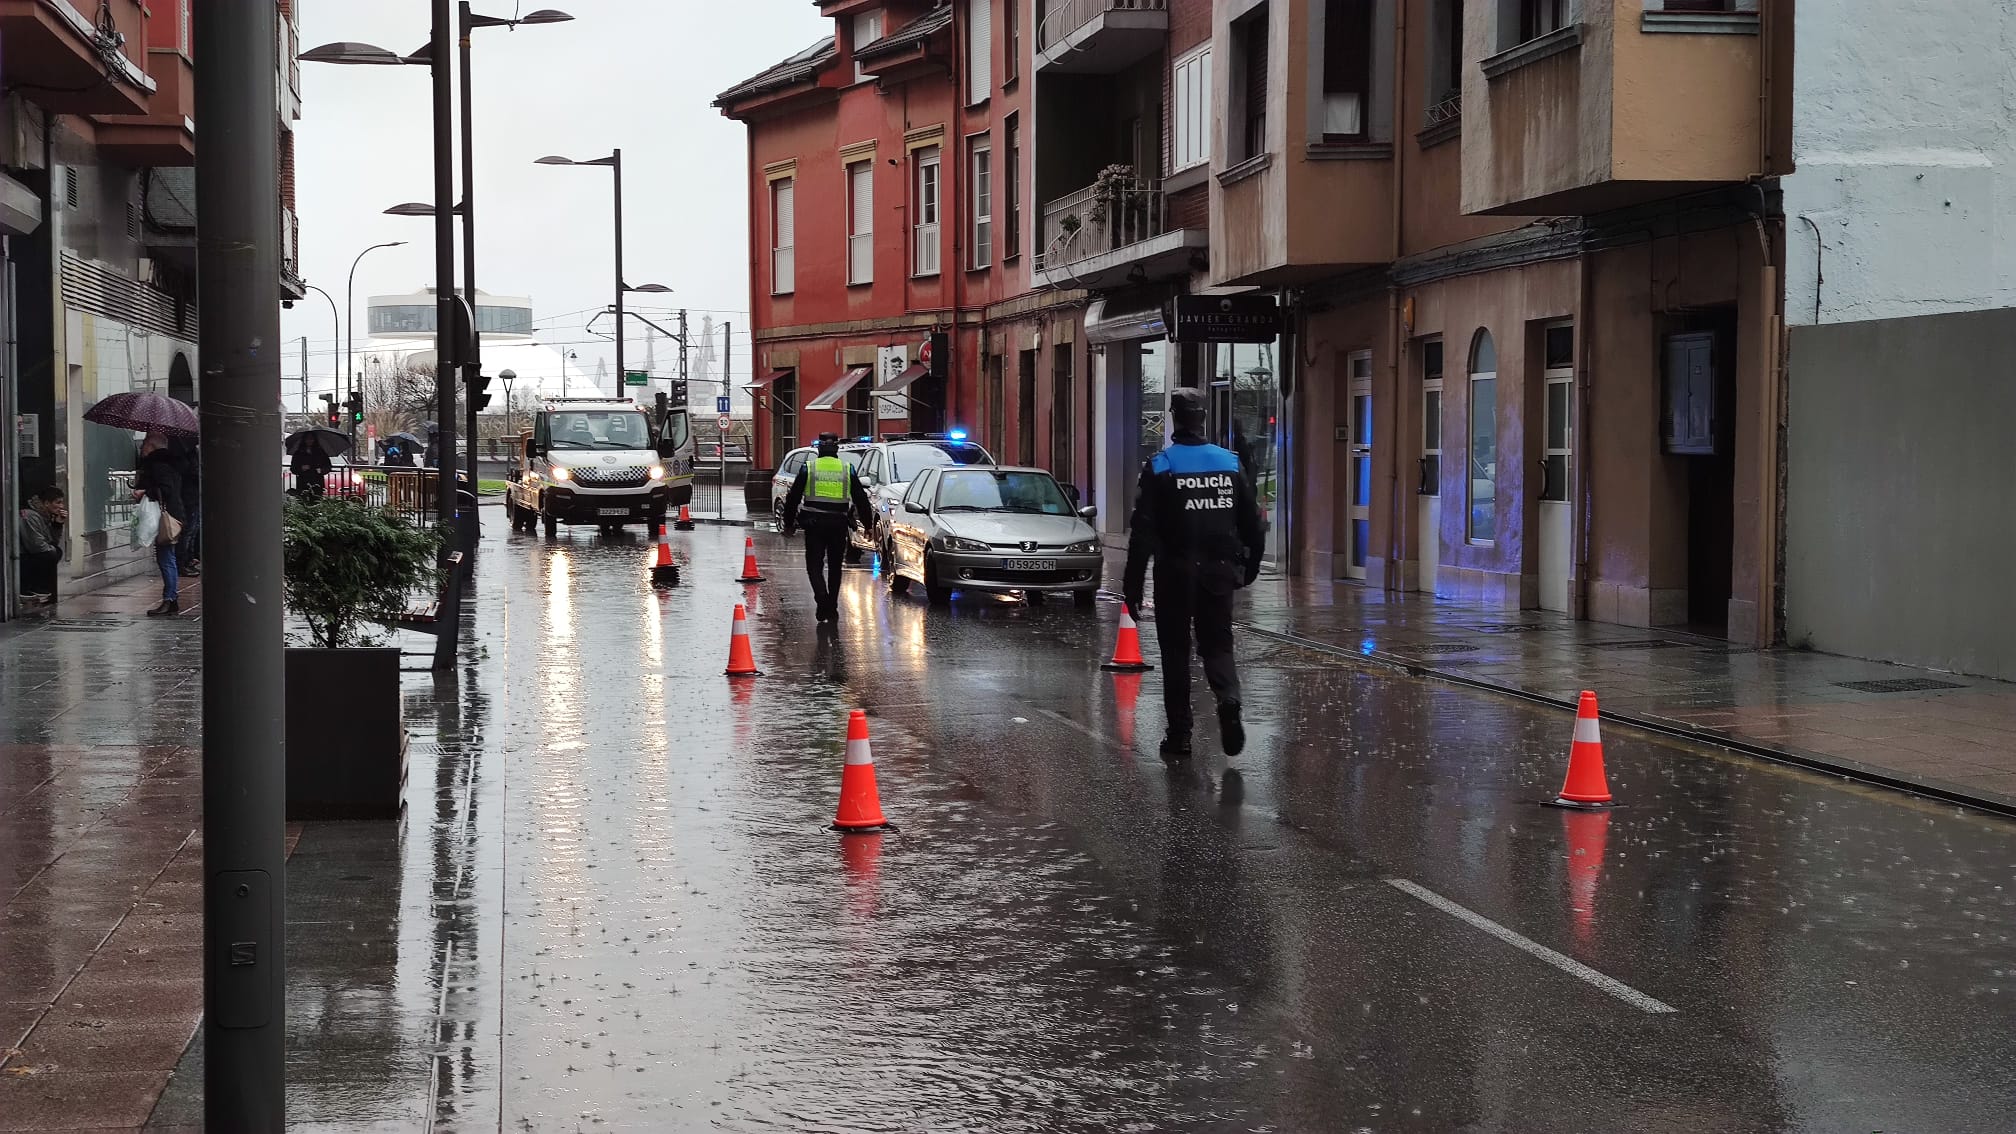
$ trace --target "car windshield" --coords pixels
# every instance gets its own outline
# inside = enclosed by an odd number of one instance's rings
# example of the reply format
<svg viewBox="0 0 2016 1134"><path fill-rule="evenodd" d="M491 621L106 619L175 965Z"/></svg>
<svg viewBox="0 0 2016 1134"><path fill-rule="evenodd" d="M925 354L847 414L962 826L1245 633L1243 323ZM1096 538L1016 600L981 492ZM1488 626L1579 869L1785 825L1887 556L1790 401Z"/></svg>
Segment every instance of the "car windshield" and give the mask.
<svg viewBox="0 0 2016 1134"><path fill-rule="evenodd" d="M978 445L914 443L888 446L887 454L891 467L890 482L899 484L911 481L924 469L935 466L989 464L993 459Z"/></svg>
<svg viewBox="0 0 2016 1134"><path fill-rule="evenodd" d="M1072 509L1054 478L1042 472L971 470L944 473L941 477L937 499L937 511L981 511L1026 513L1063 516L1072 514Z"/></svg>
<svg viewBox="0 0 2016 1134"><path fill-rule="evenodd" d="M550 448L557 450L647 450L653 448L649 424L643 412L632 410L557 411L549 416Z"/></svg>

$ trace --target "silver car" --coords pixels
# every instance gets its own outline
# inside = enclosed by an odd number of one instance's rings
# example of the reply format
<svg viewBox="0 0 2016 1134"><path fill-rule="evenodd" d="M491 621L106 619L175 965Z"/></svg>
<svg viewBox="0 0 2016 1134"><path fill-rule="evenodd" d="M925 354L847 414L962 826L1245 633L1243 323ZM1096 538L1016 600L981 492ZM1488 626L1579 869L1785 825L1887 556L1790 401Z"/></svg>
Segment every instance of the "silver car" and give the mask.
<svg viewBox="0 0 2016 1134"><path fill-rule="evenodd" d="M1103 557L1098 536L1089 521L1096 513L1094 508L1074 509L1070 497L1049 472L1028 467L946 465L922 469L888 518L882 569L892 591L902 594L915 582L923 586L932 604L944 604L955 590L1022 592L1032 596L1047 592L1070 592L1079 606L1091 606L1102 581Z"/></svg>

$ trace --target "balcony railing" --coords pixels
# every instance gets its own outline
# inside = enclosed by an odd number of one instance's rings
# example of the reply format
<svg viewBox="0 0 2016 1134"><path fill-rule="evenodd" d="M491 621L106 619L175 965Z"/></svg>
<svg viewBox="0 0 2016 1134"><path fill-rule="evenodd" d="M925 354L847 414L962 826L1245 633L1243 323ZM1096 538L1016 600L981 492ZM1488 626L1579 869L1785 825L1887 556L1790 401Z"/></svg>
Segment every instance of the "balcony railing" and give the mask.
<svg viewBox="0 0 2016 1134"><path fill-rule="evenodd" d="M1099 16L1111 11L1145 11L1166 12L1169 0L1051 0L1038 30L1038 51L1047 50Z"/></svg>
<svg viewBox="0 0 2016 1134"><path fill-rule="evenodd" d="M1050 270L1150 239L1167 231L1165 197L1160 180L1137 178L1110 178L1047 203L1043 209L1042 236L1035 267L1039 271Z"/></svg>

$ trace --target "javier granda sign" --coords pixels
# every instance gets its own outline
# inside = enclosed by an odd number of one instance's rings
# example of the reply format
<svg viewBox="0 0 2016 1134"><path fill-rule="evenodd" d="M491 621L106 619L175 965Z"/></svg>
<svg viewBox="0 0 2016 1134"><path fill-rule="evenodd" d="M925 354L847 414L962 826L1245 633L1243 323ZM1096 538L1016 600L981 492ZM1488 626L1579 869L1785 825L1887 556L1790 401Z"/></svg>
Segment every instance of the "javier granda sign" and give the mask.
<svg viewBox="0 0 2016 1134"><path fill-rule="evenodd" d="M1281 312L1276 297L1266 294L1241 294L1237 295L1184 295L1175 297L1169 325L1171 341L1206 343L1269 343L1280 336L1282 328Z"/></svg>

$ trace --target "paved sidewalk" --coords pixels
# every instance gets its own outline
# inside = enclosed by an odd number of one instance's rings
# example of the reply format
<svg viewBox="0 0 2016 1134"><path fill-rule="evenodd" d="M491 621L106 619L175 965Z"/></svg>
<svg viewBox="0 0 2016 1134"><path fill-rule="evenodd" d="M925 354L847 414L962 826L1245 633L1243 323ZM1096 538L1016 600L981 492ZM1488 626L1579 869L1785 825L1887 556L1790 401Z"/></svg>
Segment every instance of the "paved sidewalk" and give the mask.
<svg viewBox="0 0 2016 1134"><path fill-rule="evenodd" d="M1678 632L1578 621L1545 612L1496 610L1349 585L1329 585L1269 577L1248 591L1241 617L1246 628L1324 649L1571 707L1582 689L1596 690L1606 717L2004 812L2016 812L2016 685L1806 651L1750 649Z"/></svg>

